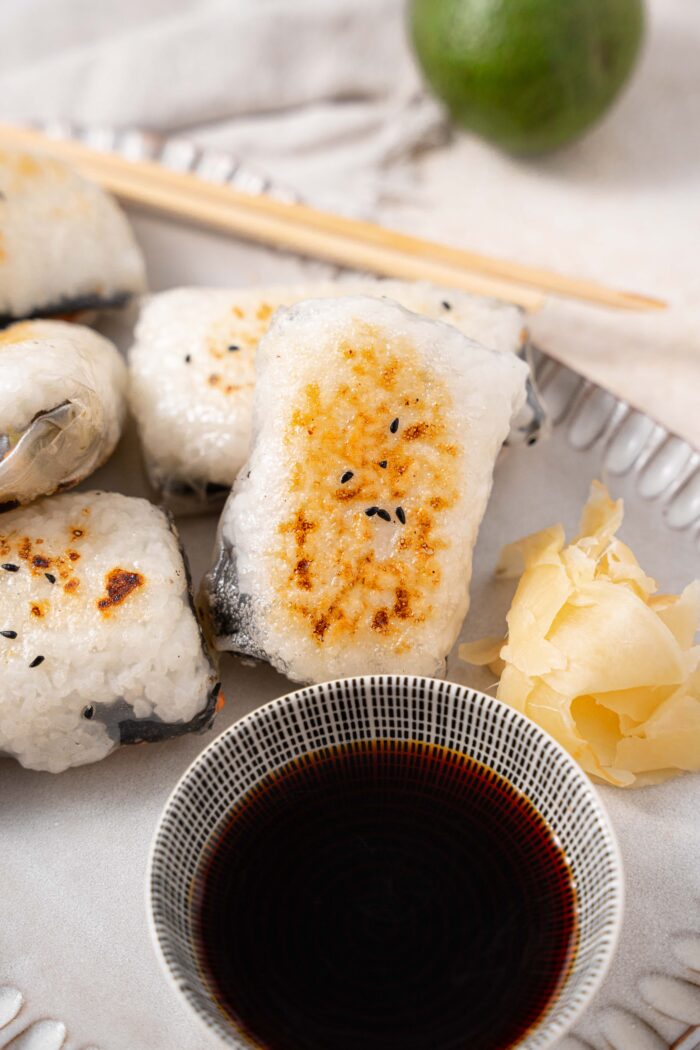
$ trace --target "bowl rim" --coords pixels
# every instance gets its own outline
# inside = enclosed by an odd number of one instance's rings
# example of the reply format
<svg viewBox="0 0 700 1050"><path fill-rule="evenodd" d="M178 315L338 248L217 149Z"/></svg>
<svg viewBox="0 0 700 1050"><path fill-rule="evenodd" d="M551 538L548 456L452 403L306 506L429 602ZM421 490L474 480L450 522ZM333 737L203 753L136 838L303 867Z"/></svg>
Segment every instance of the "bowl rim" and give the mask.
<svg viewBox="0 0 700 1050"><path fill-rule="evenodd" d="M190 762L169 793L158 818L148 850L144 890L148 933L162 972L179 999L209 1035L212 1046L215 1040L220 1047L231 1045L216 1032L205 1013L192 1001L180 982L180 975L166 958L156 925L152 884L156 854L166 817L174 800L195 769L207 763L209 754L217 748L224 737L233 736L267 712L292 703L304 703L304 694L312 690L327 690L344 683L354 683L362 690L379 681L413 686L419 682L442 685L471 699L484 700L507 711L509 715L528 724L550 744L581 783L597 816L608 847L612 864L610 886L612 893L609 938L605 947L605 953L583 996L565 1010L563 1016L554 1022L548 1019L549 1010L525 1037L526 1041L541 1026L551 1025L551 1029L536 1050L547 1050L568 1033L590 1004L608 973L618 945L624 916L625 896L624 866L616 833L606 807L593 781L559 742L530 718L504 702L470 686L448 680L417 675L375 674L359 675L302 685L261 705L227 726ZM525 1043L517 1043L508 1050L519 1050ZM235 1033L238 1037L247 1038L241 1033Z"/></svg>

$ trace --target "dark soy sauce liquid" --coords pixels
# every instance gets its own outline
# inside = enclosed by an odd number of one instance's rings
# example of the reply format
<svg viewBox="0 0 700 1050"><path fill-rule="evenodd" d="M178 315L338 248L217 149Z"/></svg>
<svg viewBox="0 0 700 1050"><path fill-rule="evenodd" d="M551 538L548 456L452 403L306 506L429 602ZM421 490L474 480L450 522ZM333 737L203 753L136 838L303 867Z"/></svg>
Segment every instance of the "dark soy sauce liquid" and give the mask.
<svg viewBox="0 0 700 1050"><path fill-rule="evenodd" d="M222 1010L266 1050L502 1050L524 1035L548 1007L572 961L576 940L575 897L569 865L542 818L507 782L486 768L449 750L416 743L375 742L318 754L288 766L247 797L210 853L196 902L201 968Z"/></svg>

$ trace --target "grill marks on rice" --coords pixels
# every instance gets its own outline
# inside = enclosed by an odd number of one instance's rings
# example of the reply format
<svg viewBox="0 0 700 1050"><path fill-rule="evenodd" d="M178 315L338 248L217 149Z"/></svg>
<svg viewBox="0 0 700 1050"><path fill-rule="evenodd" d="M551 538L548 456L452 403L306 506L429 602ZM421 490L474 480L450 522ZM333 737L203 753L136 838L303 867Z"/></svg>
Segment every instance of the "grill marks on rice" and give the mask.
<svg viewBox="0 0 700 1050"><path fill-rule="evenodd" d="M73 547L88 537L88 525L84 522L69 524L64 531L68 543L64 548L56 550L41 537L15 533L0 534L0 557L9 559L0 563L0 567L12 576L17 573L27 573L32 581L32 591L36 585L36 593L32 594L26 607L28 623L46 622L52 610L52 603L41 595L42 590L67 595L66 600L73 600L80 590L81 582L77 569L82 554ZM145 585L145 576L133 570L116 567L104 576L104 594L94 603L104 617L110 615L113 609L121 605L134 593ZM0 637L14 642L20 634L14 627L0 630ZM35 667L44 661L45 656L37 656L28 666ZM87 517L90 512L90 507L83 507L81 514ZM52 591L57 582L62 585L60 592Z"/></svg>
<svg viewBox="0 0 700 1050"><path fill-rule="evenodd" d="M139 572L125 570L117 567L110 571L105 577L105 587L106 595L97 600L97 607L103 615L109 615L115 607L124 603L136 590L144 585L145 579Z"/></svg>
<svg viewBox="0 0 700 1050"><path fill-rule="evenodd" d="M439 554L450 545L446 514L459 498L462 449L452 441L448 423L452 402L448 386L429 371L410 342L388 341L381 332L365 324L353 342L337 345L328 369L329 378L307 384L291 412L284 439L290 458L291 513L278 527L279 547L272 555L278 603L320 646L379 637L397 653L406 651L411 626L428 618L440 579Z"/></svg>
<svg viewBox="0 0 700 1050"><path fill-rule="evenodd" d="M227 397L248 397L254 385L254 355L257 344L268 328L270 318L274 310L273 306L263 303L254 311L235 306L211 324L204 338L204 353L198 360L202 360L205 369L214 363L214 369L201 374L207 387Z"/></svg>
<svg viewBox="0 0 700 1050"><path fill-rule="evenodd" d="M29 572L32 577L47 580L49 584L54 584L59 580L65 584L74 579L76 563L80 560L81 554L71 546L56 553L48 550L43 538L24 535L0 535L0 557L9 556L17 560L4 563L1 567L11 572L17 572L22 569ZM67 532L73 542L86 536L86 529L71 526ZM68 590L75 590L76 584Z"/></svg>

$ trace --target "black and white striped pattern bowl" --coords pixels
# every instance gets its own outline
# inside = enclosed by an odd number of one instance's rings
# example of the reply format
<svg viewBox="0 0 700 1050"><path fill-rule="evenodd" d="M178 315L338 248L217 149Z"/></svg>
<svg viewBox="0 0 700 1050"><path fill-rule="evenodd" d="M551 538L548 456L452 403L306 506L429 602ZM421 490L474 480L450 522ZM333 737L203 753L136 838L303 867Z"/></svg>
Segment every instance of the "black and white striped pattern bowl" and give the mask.
<svg viewBox="0 0 700 1050"><path fill-rule="evenodd" d="M573 1023L602 981L613 953L622 916L623 890L621 863L615 838L597 796L585 776L562 748L527 718L494 699L452 683L414 677L380 676L349 679L306 688L266 705L227 729L198 757L178 783L165 808L152 845L148 881L151 930L165 970L194 1011L224 1045L244 1050L257 1045L233 1026L214 1001L198 967L192 904L207 848L233 809L260 780L304 754L365 740L418 741L454 749L493 769L525 795L548 823L569 860L575 882L579 912L579 942L573 964L554 1004L519 1046L519 1050L541 1050L552 1045Z"/></svg>

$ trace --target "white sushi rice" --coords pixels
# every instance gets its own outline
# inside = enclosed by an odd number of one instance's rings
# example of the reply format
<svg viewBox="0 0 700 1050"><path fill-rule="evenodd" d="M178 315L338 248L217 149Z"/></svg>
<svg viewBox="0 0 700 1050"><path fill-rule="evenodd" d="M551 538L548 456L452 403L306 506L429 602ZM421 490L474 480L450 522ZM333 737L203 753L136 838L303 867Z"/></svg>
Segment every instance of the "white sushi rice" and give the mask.
<svg viewBox="0 0 700 1050"><path fill-rule="evenodd" d="M249 452L255 374L254 353L276 309L308 299L324 299L357 294L379 298L388 297L418 314L444 320L490 349L516 352L524 341L523 314L517 307L426 284L376 280L353 280L330 283L233 290L194 288L174 289L154 296L145 302L129 356L131 405L138 424L150 480L162 492L172 480L188 482L196 491L209 483L230 487Z"/></svg>
<svg viewBox="0 0 700 1050"><path fill-rule="evenodd" d="M78 325L54 321L26 321L0 331L0 435L10 435L15 443L24 434L31 445L18 456L0 451L0 504L15 501L22 503L56 490L59 486L83 480L110 456L120 436L126 411L127 372L125 362L111 342L91 329ZM35 444L28 433L36 417L67 402L71 405L64 427L52 426L48 443L44 434Z"/></svg>
<svg viewBox="0 0 700 1050"><path fill-rule="evenodd" d="M213 670L204 652L197 622L191 609L186 572L179 546L164 513L144 500L116 494L93 492L63 495L0 516L0 565L18 565L18 572L0 567L0 631L16 632L16 639L0 636L0 752L16 757L26 767L54 772L103 758L119 744L118 729L100 707L119 701L122 712L134 719L158 719L168 723L187 722L205 707L214 682ZM107 578L115 568L143 579L119 604L97 605L108 598ZM89 704L95 709L91 719L83 715ZM30 666L41 655L44 659L35 667Z"/></svg>
<svg viewBox="0 0 700 1050"><path fill-rule="evenodd" d="M40 310L87 296L106 300L124 293L140 293L145 285L144 262L126 217L113 199L98 186L85 180L68 166L53 158L23 153L4 152L0 153L0 315L21 318Z"/></svg>
<svg viewBox="0 0 700 1050"><path fill-rule="evenodd" d="M386 673L441 674L468 608L472 553L491 487L494 463L512 418L524 401L527 366L514 355L485 349L449 326L420 317L391 302L352 296L334 301L309 301L280 312L258 347L253 450L225 508L219 528L217 565L204 582L205 597L217 646L265 658L295 681L319 681L358 674ZM320 590L335 619L336 639L313 595ZM376 368L357 372L368 337ZM399 593L386 580L407 579L403 618ZM300 514L303 518L296 554L289 545ZM421 518L432 523L422 540L417 531ZM402 523L394 506L400 497L406 522ZM376 507L388 508L390 521L381 520Z"/></svg>

